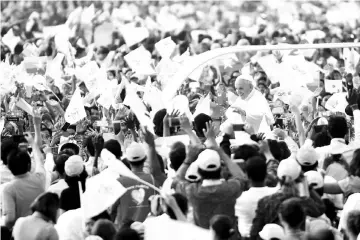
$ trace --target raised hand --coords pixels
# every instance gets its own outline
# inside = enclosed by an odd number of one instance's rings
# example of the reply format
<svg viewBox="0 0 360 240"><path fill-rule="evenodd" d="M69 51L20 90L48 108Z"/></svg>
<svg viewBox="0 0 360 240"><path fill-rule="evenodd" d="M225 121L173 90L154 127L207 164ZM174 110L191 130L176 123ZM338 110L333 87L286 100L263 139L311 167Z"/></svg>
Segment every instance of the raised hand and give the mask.
<svg viewBox="0 0 360 240"><path fill-rule="evenodd" d="M347 101L350 106L353 105L357 104L358 103L359 95L356 89L352 88L353 89L349 89L348 94L348 96L346 98Z"/></svg>
<svg viewBox="0 0 360 240"><path fill-rule="evenodd" d="M163 120L163 122L164 124L169 125L169 119L178 117L180 114L181 113L177 110L173 110L169 115L167 112Z"/></svg>
<svg viewBox="0 0 360 240"><path fill-rule="evenodd" d="M49 145L45 145L43 149L43 151L45 154L52 153L52 150L50 146Z"/></svg>
<svg viewBox="0 0 360 240"><path fill-rule="evenodd" d="M287 134L285 130L279 128L275 128L273 131L273 134L279 138L281 139L285 139L287 136Z"/></svg>
<svg viewBox="0 0 360 240"><path fill-rule="evenodd" d="M131 130L135 128L135 124L133 115L130 114L130 115L125 118L124 120L124 124L125 124L127 128Z"/></svg>
<svg viewBox="0 0 360 240"><path fill-rule="evenodd" d="M215 129L212 123L213 122L206 122L206 127L207 128L202 130L205 137L210 140L215 140L216 136L215 131Z"/></svg>
<svg viewBox="0 0 360 240"><path fill-rule="evenodd" d="M222 132L228 135L232 136L234 135L234 131L233 126L231 123L227 122L223 124L223 127Z"/></svg>
<svg viewBox="0 0 360 240"><path fill-rule="evenodd" d="M257 135L257 139L261 140L259 141L264 141L265 139L265 133L258 133Z"/></svg>
<svg viewBox="0 0 360 240"><path fill-rule="evenodd" d="M154 135L149 131L147 127L144 127L144 130L142 130L143 135L144 139L145 142L150 146L155 146L155 144Z"/></svg>
<svg viewBox="0 0 360 240"><path fill-rule="evenodd" d="M241 109L240 107L232 106L231 107L233 110L233 112L237 113L243 116L246 116L246 114L245 110Z"/></svg>
<svg viewBox="0 0 360 240"><path fill-rule="evenodd" d="M192 126L189 119L184 115L180 117L180 125L181 129L182 129L186 132L188 132L192 131Z"/></svg>
<svg viewBox="0 0 360 240"><path fill-rule="evenodd" d="M40 126L42 121L40 111L38 109L34 108L33 109L33 117L34 125L36 126Z"/></svg>

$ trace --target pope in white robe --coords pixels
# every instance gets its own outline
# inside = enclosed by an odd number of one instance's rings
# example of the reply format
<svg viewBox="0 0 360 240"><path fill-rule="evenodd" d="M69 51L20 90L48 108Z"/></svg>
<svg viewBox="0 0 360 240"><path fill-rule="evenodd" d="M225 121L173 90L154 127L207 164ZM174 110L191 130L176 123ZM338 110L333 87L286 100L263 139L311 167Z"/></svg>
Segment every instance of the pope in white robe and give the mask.
<svg viewBox="0 0 360 240"><path fill-rule="evenodd" d="M274 118L268 103L266 99L259 91L255 89L251 75L241 75L236 79L235 86L238 96L239 96L233 104L229 108L226 112L226 115L229 121L233 124L248 124L254 129L255 133L258 133L263 118L269 126L275 123Z"/></svg>

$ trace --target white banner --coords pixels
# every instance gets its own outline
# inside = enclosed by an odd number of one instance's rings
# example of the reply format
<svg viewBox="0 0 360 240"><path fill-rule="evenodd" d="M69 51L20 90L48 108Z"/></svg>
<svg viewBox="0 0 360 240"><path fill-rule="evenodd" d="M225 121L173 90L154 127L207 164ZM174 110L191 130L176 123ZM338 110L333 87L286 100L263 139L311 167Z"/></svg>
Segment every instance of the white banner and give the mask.
<svg viewBox="0 0 360 240"><path fill-rule="evenodd" d="M80 94L80 90L78 89L76 89L71 99L68 107L66 110L65 114L65 118L66 122L71 123L69 124L74 124L81 120L87 116L85 110L83 103L83 100Z"/></svg>

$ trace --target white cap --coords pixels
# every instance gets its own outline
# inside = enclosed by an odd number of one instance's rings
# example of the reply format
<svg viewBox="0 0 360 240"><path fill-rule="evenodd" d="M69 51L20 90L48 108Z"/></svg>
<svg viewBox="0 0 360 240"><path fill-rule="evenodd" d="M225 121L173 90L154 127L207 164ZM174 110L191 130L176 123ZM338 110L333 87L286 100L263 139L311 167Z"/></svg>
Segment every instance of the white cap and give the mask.
<svg viewBox="0 0 360 240"><path fill-rule="evenodd" d="M78 155L73 155L72 157L71 155L65 163L65 167L64 168L66 175L71 177L76 176L78 176L83 172L84 168L84 163L82 157Z"/></svg>
<svg viewBox="0 0 360 240"><path fill-rule="evenodd" d="M277 171L277 175L279 179L281 179L285 176L289 177L293 180L295 180L299 177L302 170L301 167L297 161L291 158L287 158L289 159L282 160L279 165Z"/></svg>
<svg viewBox="0 0 360 240"><path fill-rule="evenodd" d="M309 171L304 173L305 177L306 175L307 181L309 185L314 184L314 188L316 189L321 188L324 186L324 180L321 174L317 171Z"/></svg>
<svg viewBox="0 0 360 240"><path fill-rule="evenodd" d="M142 160L146 157L146 153L144 148L142 144L136 142L132 142L128 147L126 150L126 157L129 162L137 162Z"/></svg>
<svg viewBox="0 0 360 240"><path fill-rule="evenodd" d="M263 228L261 232L259 232L259 236L263 239L265 240L269 240L273 238L281 239L279 240L285 239L285 234L284 229L280 226L276 224L266 224Z"/></svg>
<svg viewBox="0 0 360 240"><path fill-rule="evenodd" d="M322 117L318 119L320 120L317 121L317 125L328 125L328 120L326 118Z"/></svg>
<svg viewBox="0 0 360 240"><path fill-rule="evenodd" d="M197 161L196 161L192 163L189 167L186 172L185 179L191 182L196 182L200 180L201 178L200 174L198 172L198 167L199 169Z"/></svg>
<svg viewBox="0 0 360 240"><path fill-rule="evenodd" d="M215 150L207 149L202 152L199 155L196 161L198 165L199 169L206 171L215 171L219 169L221 165L220 158L219 154Z"/></svg>
<svg viewBox="0 0 360 240"><path fill-rule="evenodd" d="M308 221L307 227L307 231L310 233L315 233L320 230L329 229L330 229L330 225L323 219L319 218L317 219L315 219L309 222Z"/></svg>
<svg viewBox="0 0 360 240"><path fill-rule="evenodd" d="M298 151L296 157L300 165L305 166L311 166L318 162L319 156L315 149L311 146L302 146Z"/></svg>

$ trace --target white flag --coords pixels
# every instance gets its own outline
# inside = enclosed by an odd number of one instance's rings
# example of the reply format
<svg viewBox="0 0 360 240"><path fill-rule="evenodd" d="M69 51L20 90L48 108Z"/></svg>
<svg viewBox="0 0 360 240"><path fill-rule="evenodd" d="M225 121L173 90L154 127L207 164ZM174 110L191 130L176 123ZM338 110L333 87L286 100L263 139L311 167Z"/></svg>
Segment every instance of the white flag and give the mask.
<svg viewBox="0 0 360 240"><path fill-rule="evenodd" d="M137 176L125 165L124 165L122 161L117 159L116 158L111 152L106 149L103 149L101 153L101 158L107 166L118 173L119 175L128 177L137 181L142 180Z"/></svg>
<svg viewBox="0 0 360 240"><path fill-rule="evenodd" d="M132 51L124 57L125 60L130 67L132 69L138 73L139 74L149 75L156 74L156 73L152 65L151 53L142 46Z"/></svg>
<svg viewBox="0 0 360 240"><path fill-rule="evenodd" d="M20 108L32 116L33 116L33 107L26 102L23 98L19 98L19 99L16 104L16 106Z"/></svg>
<svg viewBox="0 0 360 240"><path fill-rule="evenodd" d="M211 101L209 93L207 96L200 99L196 107L196 109L193 115L194 118L198 115L202 113L207 115L210 116L211 114L211 112L210 105Z"/></svg>
<svg viewBox="0 0 360 240"><path fill-rule="evenodd" d="M136 27L134 23L128 23L130 24L123 25L119 27L119 29L124 38L125 41L127 46L130 47L140 42L149 37L149 32L147 28L143 27Z"/></svg>
<svg viewBox="0 0 360 240"><path fill-rule="evenodd" d="M13 32L13 31L12 27L2 38L2 42L6 45L8 46L12 53L14 53L15 46L21 41L21 38L19 36L15 36Z"/></svg>
<svg viewBox="0 0 360 240"><path fill-rule="evenodd" d="M344 48L343 53L345 65L345 71L349 73L354 73L355 71L356 64L359 62L360 57L359 53L354 50L355 49Z"/></svg>
<svg viewBox="0 0 360 240"><path fill-rule="evenodd" d="M46 73L44 74L48 77L49 77L54 80L55 85L60 89L62 88L62 86L65 82L62 78L61 64L65 56L64 54L60 53L58 53L54 59L47 62Z"/></svg>
<svg viewBox="0 0 360 240"><path fill-rule="evenodd" d="M85 218L90 218L96 216L102 212L106 210L120 198L125 193L127 189L118 181L114 178L113 178L105 172L101 172L101 173L93 177L89 178L86 182L86 190L82 197L81 208L84 210Z"/></svg>
<svg viewBox="0 0 360 240"><path fill-rule="evenodd" d="M97 78L98 75L100 70L96 62L95 61L91 61L83 66L82 68L76 69L76 77L80 79L82 82L83 80L85 84L89 91L93 91L92 90L97 88L98 85Z"/></svg>
<svg viewBox="0 0 360 240"><path fill-rule="evenodd" d="M87 116L85 110L82 97L81 97L79 89L76 89L71 99L68 107L66 110L65 114L65 118L66 122L71 123L69 124L74 124L81 120Z"/></svg>
<svg viewBox="0 0 360 240"><path fill-rule="evenodd" d="M342 92L342 80L325 80L325 91L331 93L338 93Z"/></svg>
<svg viewBox="0 0 360 240"><path fill-rule="evenodd" d="M127 93L126 92L126 97L124 100L124 105L130 106L131 110L133 111L141 125L141 126L146 127L148 127L148 130L153 133L153 123L147 110L146 107L135 91L132 90L131 87L126 87Z"/></svg>
<svg viewBox="0 0 360 240"><path fill-rule="evenodd" d="M175 49L176 48L176 44L171 40L171 37L167 37L167 38L161 40L155 44L155 47L156 49L159 53L162 58L169 58Z"/></svg>
<svg viewBox="0 0 360 240"><path fill-rule="evenodd" d="M26 57L38 57L40 52L40 51L36 46L35 44L31 43L32 44L27 44L24 48L23 52L21 53Z"/></svg>

